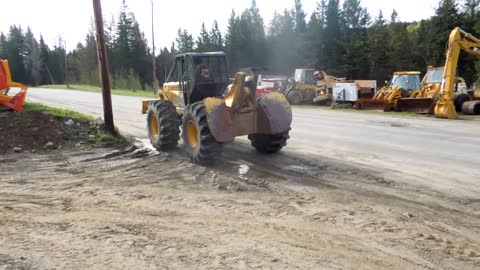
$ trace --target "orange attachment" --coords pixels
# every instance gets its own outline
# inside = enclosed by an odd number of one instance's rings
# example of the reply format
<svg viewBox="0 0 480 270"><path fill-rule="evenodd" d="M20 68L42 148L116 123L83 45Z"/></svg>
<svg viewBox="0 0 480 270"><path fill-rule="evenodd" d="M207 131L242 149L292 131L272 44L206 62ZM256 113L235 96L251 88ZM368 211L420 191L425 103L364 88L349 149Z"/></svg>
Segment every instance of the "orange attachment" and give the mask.
<svg viewBox="0 0 480 270"><path fill-rule="evenodd" d="M24 85L20 83L14 82L12 81L11 74L7 60L0 59L0 106L4 106L8 108L12 109L16 111L23 111L23 108L25 101L28 88ZM11 87L16 87L20 88L20 92L13 96L7 95Z"/></svg>

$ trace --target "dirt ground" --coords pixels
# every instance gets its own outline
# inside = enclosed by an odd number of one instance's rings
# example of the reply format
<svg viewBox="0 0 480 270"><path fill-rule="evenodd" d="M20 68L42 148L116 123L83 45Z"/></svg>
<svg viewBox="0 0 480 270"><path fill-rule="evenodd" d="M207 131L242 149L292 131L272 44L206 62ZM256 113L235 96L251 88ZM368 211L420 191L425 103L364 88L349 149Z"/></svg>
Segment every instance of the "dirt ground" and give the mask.
<svg viewBox="0 0 480 270"><path fill-rule="evenodd" d="M167 154L137 146L120 150L97 150L89 152L56 151L42 154L7 154L0 157L0 269L290 269L480 269L480 199L455 197L388 178L380 171L346 165L340 161L318 156L293 154L287 151L275 156L260 156L242 141L225 147L222 159L215 166L207 168L190 163L181 149Z"/></svg>

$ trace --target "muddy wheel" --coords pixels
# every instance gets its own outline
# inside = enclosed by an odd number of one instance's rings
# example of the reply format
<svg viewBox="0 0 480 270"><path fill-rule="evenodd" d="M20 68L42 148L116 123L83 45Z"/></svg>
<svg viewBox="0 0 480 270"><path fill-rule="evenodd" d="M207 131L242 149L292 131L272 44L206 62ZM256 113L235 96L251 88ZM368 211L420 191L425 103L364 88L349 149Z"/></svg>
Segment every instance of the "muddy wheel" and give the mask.
<svg viewBox="0 0 480 270"><path fill-rule="evenodd" d="M279 152L287 144L286 142L290 137L288 131L283 133L271 135L261 134L252 134L248 136L249 140L251 141L251 145L260 153L265 154L271 154Z"/></svg>
<svg viewBox="0 0 480 270"><path fill-rule="evenodd" d="M147 114L147 125L148 135L151 143L158 151L166 151L174 149L177 146L180 132L179 128L180 124L180 120L174 105L171 102L163 100L158 100L150 103Z"/></svg>
<svg viewBox="0 0 480 270"><path fill-rule="evenodd" d="M209 164L214 161L214 157L221 152L221 144L217 143L211 134L207 122L204 105L202 102L198 102L187 107L182 120L182 136L187 153L192 161L199 164Z"/></svg>
<svg viewBox="0 0 480 270"><path fill-rule="evenodd" d="M300 92L296 90L294 90L289 93L288 92L287 98L291 105L298 105L302 103L302 96Z"/></svg>
<svg viewBox="0 0 480 270"><path fill-rule="evenodd" d="M455 108L457 112L461 112L462 110L463 103L467 102L472 100L470 95L466 94L461 94L457 96L454 101Z"/></svg>

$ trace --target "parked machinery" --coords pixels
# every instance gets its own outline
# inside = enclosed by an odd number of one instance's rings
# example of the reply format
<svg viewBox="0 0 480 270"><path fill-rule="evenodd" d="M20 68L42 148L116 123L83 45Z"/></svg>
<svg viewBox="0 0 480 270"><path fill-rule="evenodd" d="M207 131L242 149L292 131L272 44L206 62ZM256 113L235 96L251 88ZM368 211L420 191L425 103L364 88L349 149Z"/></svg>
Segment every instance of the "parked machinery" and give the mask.
<svg viewBox="0 0 480 270"><path fill-rule="evenodd" d="M437 118L453 119L457 118L457 113L455 107L455 82L456 74L460 53L462 50L470 54L480 57L480 40L457 27L450 33L448 44L445 67L438 101L435 106L434 113ZM480 107L480 100L475 100L473 101L467 101L462 104L462 110L465 113L475 112L475 108Z"/></svg>
<svg viewBox="0 0 480 270"><path fill-rule="evenodd" d="M439 96L444 71L444 67L429 67L422 81L422 88L416 91L413 91L409 97L398 99L395 103L394 111L401 112L411 112L427 114L433 114L433 111ZM457 111L461 111L462 104L466 101L470 100L470 96L468 93L467 85L464 79L460 77L457 77L455 83L455 99L454 103Z"/></svg>
<svg viewBox="0 0 480 270"><path fill-rule="evenodd" d="M378 91L371 99L359 98L356 104L356 108L360 110L367 109L380 109L385 111L389 111L393 109L397 100L403 97L409 97L412 93L421 89L420 72L416 71L400 71L394 73L391 81L389 85L385 86Z"/></svg>

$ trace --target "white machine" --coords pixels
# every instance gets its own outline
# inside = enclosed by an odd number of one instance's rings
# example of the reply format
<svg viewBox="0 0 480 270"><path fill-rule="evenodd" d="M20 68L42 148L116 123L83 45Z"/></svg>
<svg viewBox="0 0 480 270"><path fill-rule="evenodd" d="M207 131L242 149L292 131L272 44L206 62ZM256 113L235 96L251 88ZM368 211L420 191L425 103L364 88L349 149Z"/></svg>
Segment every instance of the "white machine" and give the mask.
<svg viewBox="0 0 480 270"><path fill-rule="evenodd" d="M335 103L356 102L358 98L358 88L357 83L336 83L333 87L333 100Z"/></svg>

